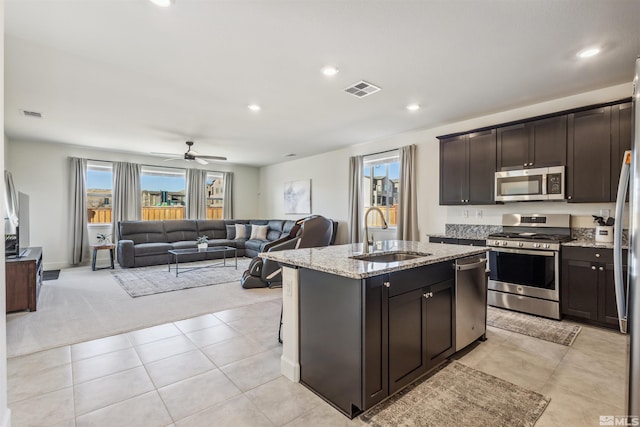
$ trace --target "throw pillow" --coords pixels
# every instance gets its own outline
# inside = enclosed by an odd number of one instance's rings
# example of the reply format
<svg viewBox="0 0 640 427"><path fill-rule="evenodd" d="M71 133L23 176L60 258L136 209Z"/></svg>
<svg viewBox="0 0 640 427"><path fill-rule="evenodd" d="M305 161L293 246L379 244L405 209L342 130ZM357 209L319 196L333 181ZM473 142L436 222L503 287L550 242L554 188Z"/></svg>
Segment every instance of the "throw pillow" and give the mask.
<svg viewBox="0 0 640 427"><path fill-rule="evenodd" d="M253 240L266 240L266 238L268 230L268 225L253 225L252 227L250 239Z"/></svg>
<svg viewBox="0 0 640 427"><path fill-rule="evenodd" d="M236 237L236 230L235 225L226 225L226 229L227 237L228 240L234 240Z"/></svg>
<svg viewBox="0 0 640 427"><path fill-rule="evenodd" d="M248 236L246 232L246 228L244 224L235 224L235 239L246 239Z"/></svg>

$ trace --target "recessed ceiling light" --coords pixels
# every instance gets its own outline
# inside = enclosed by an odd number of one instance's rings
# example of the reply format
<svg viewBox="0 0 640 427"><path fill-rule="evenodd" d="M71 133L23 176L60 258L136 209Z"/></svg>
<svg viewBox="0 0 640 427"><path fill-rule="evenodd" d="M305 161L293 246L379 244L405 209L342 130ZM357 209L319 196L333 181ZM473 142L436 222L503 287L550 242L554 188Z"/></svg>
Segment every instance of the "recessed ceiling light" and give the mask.
<svg viewBox="0 0 640 427"><path fill-rule="evenodd" d="M600 48L596 47L591 47L593 48L588 48L581 51L576 55L580 58L587 58L592 57L600 53Z"/></svg>
<svg viewBox="0 0 640 427"><path fill-rule="evenodd" d="M257 112L261 110L261 107L259 105L255 104L251 104L247 107L252 111Z"/></svg>
<svg viewBox="0 0 640 427"><path fill-rule="evenodd" d="M339 71L338 68L337 68L333 66L326 66L321 69L322 73L326 76L332 76L336 75Z"/></svg>
<svg viewBox="0 0 640 427"><path fill-rule="evenodd" d="M414 104L416 103L407 105L406 109L410 111L416 111L420 109L422 107L418 104Z"/></svg>
<svg viewBox="0 0 640 427"><path fill-rule="evenodd" d="M168 7L172 5L174 1L175 0L150 0L151 2L157 6L162 7Z"/></svg>

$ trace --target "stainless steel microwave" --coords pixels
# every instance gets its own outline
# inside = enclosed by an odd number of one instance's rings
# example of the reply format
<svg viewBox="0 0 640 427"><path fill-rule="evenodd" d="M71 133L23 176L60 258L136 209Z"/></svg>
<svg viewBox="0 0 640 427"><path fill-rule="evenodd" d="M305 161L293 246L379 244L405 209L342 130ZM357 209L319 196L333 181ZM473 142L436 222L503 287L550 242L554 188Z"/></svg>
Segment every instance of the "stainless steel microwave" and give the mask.
<svg viewBox="0 0 640 427"><path fill-rule="evenodd" d="M554 200L565 200L565 169L563 165L555 167L501 171L495 173L495 200L504 202L519 201Z"/></svg>

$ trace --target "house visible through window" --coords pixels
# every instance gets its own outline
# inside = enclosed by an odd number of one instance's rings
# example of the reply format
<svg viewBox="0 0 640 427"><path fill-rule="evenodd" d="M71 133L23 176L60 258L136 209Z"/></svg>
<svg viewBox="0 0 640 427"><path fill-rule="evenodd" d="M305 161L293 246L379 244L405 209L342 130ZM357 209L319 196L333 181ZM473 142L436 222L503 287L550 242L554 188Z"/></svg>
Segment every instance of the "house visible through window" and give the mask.
<svg viewBox="0 0 640 427"><path fill-rule="evenodd" d="M397 214L399 191L400 163L399 152L396 150L387 152L363 157L363 183L364 209L374 206L379 207L384 215L389 227L395 227L397 224ZM383 223L379 215L375 213L368 214L368 227L381 227Z"/></svg>
<svg viewBox="0 0 640 427"><path fill-rule="evenodd" d="M92 161L88 161L87 165L86 188L88 223L93 224L110 224L112 220L113 171L111 163L107 162Z"/></svg>
<svg viewBox="0 0 640 427"><path fill-rule="evenodd" d="M140 179L142 192L142 220L164 220L185 219L185 211L186 172L182 169L167 168L144 166L141 171L141 175Z"/></svg>
<svg viewBox="0 0 640 427"><path fill-rule="evenodd" d="M207 175L206 183L207 219L222 219L223 215L224 191L223 173L209 172Z"/></svg>

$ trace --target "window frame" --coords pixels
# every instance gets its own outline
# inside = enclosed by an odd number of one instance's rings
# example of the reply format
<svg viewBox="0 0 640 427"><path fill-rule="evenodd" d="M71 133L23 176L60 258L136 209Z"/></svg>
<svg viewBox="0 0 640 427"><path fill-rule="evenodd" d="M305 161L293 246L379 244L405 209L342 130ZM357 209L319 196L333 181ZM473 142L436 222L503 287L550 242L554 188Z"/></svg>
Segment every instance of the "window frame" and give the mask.
<svg viewBox="0 0 640 427"><path fill-rule="evenodd" d="M90 209L96 209L102 206L92 207L89 203L89 198L99 196L105 198L109 197L110 201L108 207L110 211L108 216L112 219L113 211L113 163L109 161L91 160L87 160L87 167L85 179L86 186L85 193L87 208L87 214ZM111 185L109 193L94 193L90 196L88 183L89 179L89 172L93 170L108 170L111 175ZM87 225L91 227L98 226L111 225L111 220L107 222L93 222L87 217Z"/></svg>
<svg viewBox="0 0 640 427"><path fill-rule="evenodd" d="M223 215L222 214L224 210L224 192L225 188L224 181L224 173L215 171L207 171L205 182L205 190L206 210L206 219L222 219ZM220 197L209 197L209 182L210 178L212 180L212 184L217 178L222 182ZM220 218L209 217L210 208L217 208L220 207ZM210 205L209 202L211 200L220 200L220 206L214 204Z"/></svg>
<svg viewBox="0 0 640 427"><path fill-rule="evenodd" d="M178 220L186 218L186 188L187 184L186 169L181 168L157 166L153 165L141 165L140 174L140 195L139 193L141 207L143 211L142 216L142 221L155 220L159 218L145 218L144 212L145 208L182 208L182 213L180 218L168 218L163 214L161 219L166 220ZM174 176L182 178L184 186L182 190L182 195L178 192L166 190L148 190L144 188L143 180L145 176L154 176ZM172 204L166 200L169 196L174 197L178 196L178 203ZM168 203L165 205L157 205L152 197L160 197L160 203ZM149 195L149 199L145 201L145 191Z"/></svg>
<svg viewBox="0 0 640 427"><path fill-rule="evenodd" d="M388 225L388 229L397 229L397 217L395 222L391 224L391 208L395 206L397 216L397 208L400 191L400 149L395 149L379 153L363 156L363 172L362 176L363 182L362 188L363 196L363 210L365 211L371 207L379 207L383 212ZM384 176L381 183L376 183L374 174L375 166L386 165ZM373 184L381 185L384 192L376 197L385 198L386 204L378 204L377 200L375 200ZM398 163L398 178L390 178L390 172L391 164ZM367 226L371 229L380 229L383 227L374 224ZM367 218L370 220L375 217L371 215ZM388 203L391 199L391 204ZM367 186L367 179L369 183Z"/></svg>

